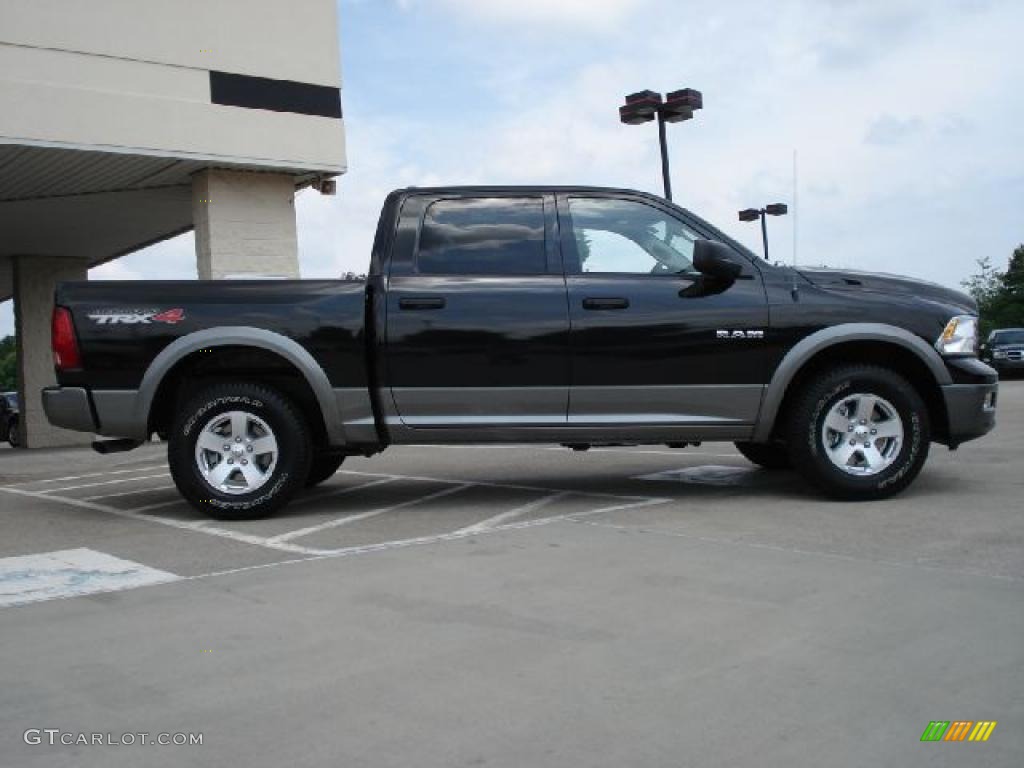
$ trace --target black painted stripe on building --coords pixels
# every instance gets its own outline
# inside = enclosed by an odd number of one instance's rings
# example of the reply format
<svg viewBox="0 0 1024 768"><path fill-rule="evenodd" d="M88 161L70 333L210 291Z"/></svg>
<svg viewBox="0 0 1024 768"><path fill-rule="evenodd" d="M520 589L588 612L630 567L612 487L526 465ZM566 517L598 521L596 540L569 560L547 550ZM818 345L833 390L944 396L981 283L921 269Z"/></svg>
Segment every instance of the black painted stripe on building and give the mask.
<svg viewBox="0 0 1024 768"><path fill-rule="evenodd" d="M342 118L340 89L307 83L258 77L215 71L209 71L211 99L214 104L336 118Z"/></svg>

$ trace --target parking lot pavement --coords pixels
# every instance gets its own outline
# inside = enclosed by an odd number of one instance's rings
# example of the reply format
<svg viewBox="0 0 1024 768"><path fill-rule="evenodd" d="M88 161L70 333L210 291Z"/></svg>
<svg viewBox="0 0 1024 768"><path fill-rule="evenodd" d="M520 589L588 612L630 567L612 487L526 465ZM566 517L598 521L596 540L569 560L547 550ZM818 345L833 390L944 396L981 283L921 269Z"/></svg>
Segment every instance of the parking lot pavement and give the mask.
<svg viewBox="0 0 1024 768"><path fill-rule="evenodd" d="M997 432L952 454L938 445L917 484L896 500L844 505L820 499L791 474L756 470L729 446L605 448L579 453L548 447L405 447L368 460L349 460L333 479L303 496L277 519L231 524L204 519L176 497L159 444L105 458L82 450L4 453L0 472L0 765L220 765L229 759L251 765L886 765L1024 765L1023 521L1024 381L1002 384ZM203 732L203 746L55 746L24 744L29 727L74 733ZM921 733L931 720L998 720L987 743L920 743Z"/></svg>

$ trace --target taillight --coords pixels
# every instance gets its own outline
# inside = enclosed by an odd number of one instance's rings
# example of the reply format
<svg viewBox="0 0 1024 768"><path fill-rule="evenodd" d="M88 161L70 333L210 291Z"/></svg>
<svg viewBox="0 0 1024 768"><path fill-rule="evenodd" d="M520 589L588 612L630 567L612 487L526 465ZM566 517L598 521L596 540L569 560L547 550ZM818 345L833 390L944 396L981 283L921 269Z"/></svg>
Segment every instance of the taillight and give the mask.
<svg viewBox="0 0 1024 768"><path fill-rule="evenodd" d="M64 307L56 306L52 316L52 346L55 366L58 370L81 369L81 358L70 310Z"/></svg>

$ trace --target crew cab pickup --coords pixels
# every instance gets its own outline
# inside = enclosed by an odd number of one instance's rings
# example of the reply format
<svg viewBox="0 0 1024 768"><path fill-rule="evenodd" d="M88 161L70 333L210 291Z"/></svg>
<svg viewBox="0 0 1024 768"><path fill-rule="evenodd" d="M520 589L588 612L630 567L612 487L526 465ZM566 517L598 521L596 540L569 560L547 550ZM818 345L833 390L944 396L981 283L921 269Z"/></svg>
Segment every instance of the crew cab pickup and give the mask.
<svg viewBox="0 0 1024 768"><path fill-rule="evenodd" d="M76 282L58 286L52 336L59 386L43 391L46 414L54 425L116 438L95 444L100 451L132 448L156 434L167 441L170 468L180 493L200 510L221 518L257 517L279 510L298 490L332 476L346 456L376 454L390 445L414 443L556 443L578 448L601 444L686 444L701 441L732 441L753 462L769 469L793 468L826 493L843 499L877 499L899 492L914 481L934 441L953 448L994 428L997 374L976 357L976 304L964 294L930 283L872 274L770 265L699 217L657 197L635 191L573 187L400 189L383 204L366 281Z"/></svg>

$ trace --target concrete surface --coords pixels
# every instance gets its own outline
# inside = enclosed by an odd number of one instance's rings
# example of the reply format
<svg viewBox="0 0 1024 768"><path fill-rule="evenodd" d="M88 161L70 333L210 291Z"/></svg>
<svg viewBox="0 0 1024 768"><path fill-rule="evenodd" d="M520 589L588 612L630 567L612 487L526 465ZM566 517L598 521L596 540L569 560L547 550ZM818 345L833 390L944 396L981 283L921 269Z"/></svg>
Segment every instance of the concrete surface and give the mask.
<svg viewBox="0 0 1024 768"><path fill-rule="evenodd" d="M1024 599L1023 474L1024 382L1003 383L997 432L952 454L938 446L916 485L895 500L843 505L818 498L791 474L756 471L727 445L681 451L652 447L571 452L541 447L397 448L371 460L349 461L338 475L274 520L230 524L205 521L176 498L158 445L107 458L75 450L5 453L0 461L0 589L19 592L5 558L68 553L166 574L167 583L0 608L0 764L23 766L217 765L472 766L865 766L1014 766L1024 764ZM22 734L29 728L104 734L202 732L202 746L26 746ZM931 720L996 720L998 724L987 743L920 743ZM83 589L80 574L70 573L68 589Z"/></svg>

